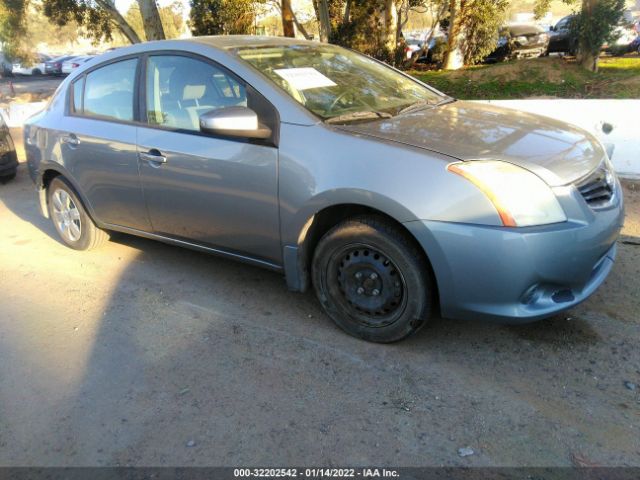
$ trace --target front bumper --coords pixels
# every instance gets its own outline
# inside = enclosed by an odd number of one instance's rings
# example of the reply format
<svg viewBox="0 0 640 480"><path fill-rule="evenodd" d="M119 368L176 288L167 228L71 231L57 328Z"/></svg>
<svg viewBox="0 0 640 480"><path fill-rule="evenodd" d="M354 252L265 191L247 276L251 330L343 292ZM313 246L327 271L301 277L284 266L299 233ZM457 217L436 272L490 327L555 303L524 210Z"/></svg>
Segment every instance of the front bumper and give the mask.
<svg viewBox="0 0 640 480"><path fill-rule="evenodd" d="M438 286L442 317L461 319L482 319L507 323L525 323L548 317L567 309L585 300L603 283L611 269L616 255L616 240L623 223L624 211L621 196L616 205L606 210L594 212L582 204L586 220L571 218L566 222L540 227L511 228L429 221L409 222L405 224L429 255Z"/></svg>

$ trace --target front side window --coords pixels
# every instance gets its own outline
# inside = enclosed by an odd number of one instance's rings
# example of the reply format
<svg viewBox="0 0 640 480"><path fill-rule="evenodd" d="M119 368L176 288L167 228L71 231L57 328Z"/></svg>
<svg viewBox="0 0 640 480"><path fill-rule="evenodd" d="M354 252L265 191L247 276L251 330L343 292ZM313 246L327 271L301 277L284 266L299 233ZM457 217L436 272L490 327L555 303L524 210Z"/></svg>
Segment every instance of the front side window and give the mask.
<svg viewBox="0 0 640 480"><path fill-rule="evenodd" d="M85 79L83 107L82 111L83 115L123 121L133 121L134 91L137 63L137 59L131 59L110 64L95 70L86 75ZM74 85L74 103L78 102L76 98L77 93Z"/></svg>
<svg viewBox="0 0 640 480"><path fill-rule="evenodd" d="M247 106L246 87L226 72L207 62L190 57L175 55L159 55L148 57L146 72L146 102L147 122L152 125L184 130L199 131L199 117L204 113L216 109L234 106Z"/></svg>
<svg viewBox="0 0 640 480"><path fill-rule="evenodd" d="M417 104L436 104L448 98L361 54L331 45L290 45L288 46L262 46L246 48L238 48L235 53L283 89L293 98L321 118L327 119L360 112L375 113L386 116L395 115L405 108Z"/></svg>

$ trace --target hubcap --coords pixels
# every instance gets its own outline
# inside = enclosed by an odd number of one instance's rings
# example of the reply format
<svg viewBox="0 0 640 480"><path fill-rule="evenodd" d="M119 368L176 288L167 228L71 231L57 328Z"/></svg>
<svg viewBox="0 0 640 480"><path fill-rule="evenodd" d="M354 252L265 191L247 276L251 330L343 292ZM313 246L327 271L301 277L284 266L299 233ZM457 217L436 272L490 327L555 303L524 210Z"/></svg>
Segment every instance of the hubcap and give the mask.
<svg viewBox="0 0 640 480"><path fill-rule="evenodd" d="M52 194L53 210L53 219L56 227L63 238L70 242L76 242L81 237L81 221L79 212L77 207L70 195L64 190L58 189Z"/></svg>
<svg viewBox="0 0 640 480"><path fill-rule="evenodd" d="M388 325L394 322L405 306L406 288L404 280L400 272L391 260L380 252L368 246L361 246L351 246L343 250L337 258L337 280L344 305L361 324L378 327Z"/></svg>

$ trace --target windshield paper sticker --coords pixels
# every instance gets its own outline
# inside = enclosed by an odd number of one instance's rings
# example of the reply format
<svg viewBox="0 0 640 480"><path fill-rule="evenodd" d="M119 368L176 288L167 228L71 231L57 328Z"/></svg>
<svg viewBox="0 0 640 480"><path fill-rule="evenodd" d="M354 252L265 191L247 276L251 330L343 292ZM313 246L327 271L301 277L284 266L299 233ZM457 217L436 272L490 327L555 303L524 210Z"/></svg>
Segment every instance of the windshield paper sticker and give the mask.
<svg viewBox="0 0 640 480"><path fill-rule="evenodd" d="M337 84L315 69L310 67L308 68L299 68L277 69L273 71L288 82L291 86L297 90L303 90L324 87L336 86Z"/></svg>

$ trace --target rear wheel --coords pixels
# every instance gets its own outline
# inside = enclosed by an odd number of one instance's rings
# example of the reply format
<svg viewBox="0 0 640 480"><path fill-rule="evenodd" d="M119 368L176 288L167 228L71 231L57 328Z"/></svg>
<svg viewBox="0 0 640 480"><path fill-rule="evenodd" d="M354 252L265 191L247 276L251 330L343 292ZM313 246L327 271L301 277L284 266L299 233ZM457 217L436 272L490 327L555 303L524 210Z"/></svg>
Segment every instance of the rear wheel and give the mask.
<svg viewBox="0 0 640 480"><path fill-rule="evenodd" d="M40 69L36 68L32 71L32 75L37 76L43 75L42 74L42 73Z"/></svg>
<svg viewBox="0 0 640 480"><path fill-rule="evenodd" d="M49 185L47 193L49 214L60 237L67 246L77 250L89 250L97 247L108 239L108 234L97 227L87 213L77 195L67 181L60 177L56 177Z"/></svg>
<svg viewBox="0 0 640 480"><path fill-rule="evenodd" d="M313 267L314 289L325 311L339 326L351 335L371 341L385 343L401 340L417 331L430 316L433 300L433 289L428 267L422 253L405 232L390 222L376 216L363 216L342 222L323 236L314 252Z"/></svg>

